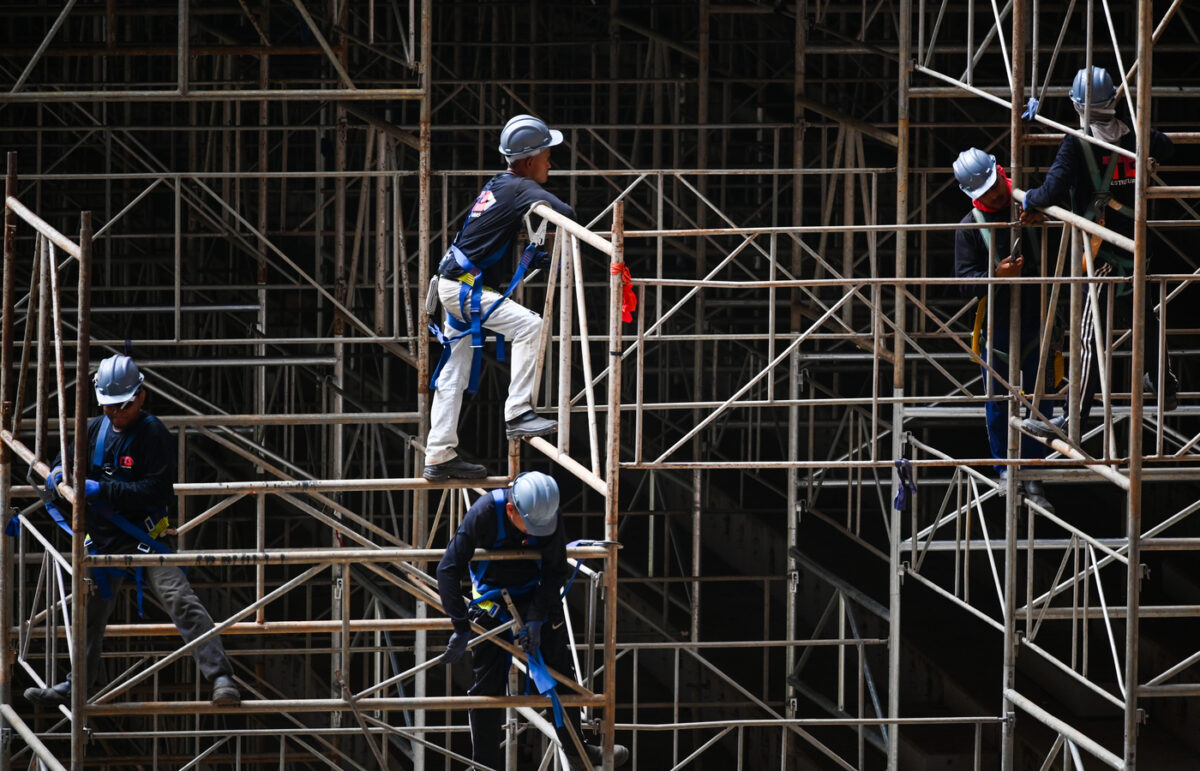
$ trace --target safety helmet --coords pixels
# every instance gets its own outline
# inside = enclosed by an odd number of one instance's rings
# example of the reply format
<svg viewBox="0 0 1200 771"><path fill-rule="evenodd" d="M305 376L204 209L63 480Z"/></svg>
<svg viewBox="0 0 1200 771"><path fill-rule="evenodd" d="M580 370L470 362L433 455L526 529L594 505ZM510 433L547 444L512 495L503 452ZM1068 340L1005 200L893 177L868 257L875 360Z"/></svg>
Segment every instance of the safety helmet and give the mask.
<svg viewBox="0 0 1200 771"><path fill-rule="evenodd" d="M996 181L997 175L997 166L995 156L974 147L960 153L953 165L954 173L961 189L973 199L978 199L988 191Z"/></svg>
<svg viewBox="0 0 1200 771"><path fill-rule="evenodd" d="M560 131L549 129L545 122L531 115L522 114L514 117L508 121L501 133L499 151L510 162L519 160L537 155L545 149L560 144L564 138Z"/></svg>
<svg viewBox="0 0 1200 771"><path fill-rule="evenodd" d="M136 395L144 379L134 361L128 356L118 354L107 358L102 361L93 381L97 398L100 405L110 405L124 403Z"/></svg>
<svg viewBox="0 0 1200 771"><path fill-rule="evenodd" d="M559 502L559 490L555 479L547 474L536 471L520 473L513 482L511 493L511 499L522 518L526 531L533 536L549 536L556 531Z"/></svg>
<svg viewBox="0 0 1200 771"><path fill-rule="evenodd" d="M1116 95L1116 88L1109 73L1102 67L1093 66L1091 72L1091 105L1100 106L1112 101ZM1081 105L1085 104L1087 85L1087 71L1085 67L1079 70L1074 79L1070 92L1070 98L1076 104Z"/></svg>

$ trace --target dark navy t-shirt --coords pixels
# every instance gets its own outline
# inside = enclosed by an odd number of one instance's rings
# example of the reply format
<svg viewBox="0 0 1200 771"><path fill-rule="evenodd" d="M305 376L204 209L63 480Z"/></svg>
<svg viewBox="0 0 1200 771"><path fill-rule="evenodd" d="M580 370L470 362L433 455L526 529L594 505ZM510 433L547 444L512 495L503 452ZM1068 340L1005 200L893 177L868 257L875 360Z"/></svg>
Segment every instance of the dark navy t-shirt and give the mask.
<svg viewBox="0 0 1200 771"><path fill-rule="evenodd" d="M475 265L490 256L511 248L524 224L524 215L535 202L544 201L557 212L575 220L576 214L572 207L562 201L533 180L506 171L490 179L477 196L465 223L453 242ZM484 272L484 284L498 288L511 277L514 262L502 258ZM462 274L463 269L443 264L441 271L452 279Z"/></svg>

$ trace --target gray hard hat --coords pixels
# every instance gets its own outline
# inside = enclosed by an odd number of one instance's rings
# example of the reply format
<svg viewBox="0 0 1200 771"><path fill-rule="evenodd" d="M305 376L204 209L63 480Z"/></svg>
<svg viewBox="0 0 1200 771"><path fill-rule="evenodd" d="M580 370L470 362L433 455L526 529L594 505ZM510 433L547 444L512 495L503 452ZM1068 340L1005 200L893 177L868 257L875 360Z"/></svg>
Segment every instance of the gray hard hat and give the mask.
<svg viewBox="0 0 1200 771"><path fill-rule="evenodd" d="M107 358L102 361L93 381L97 398L100 405L110 405L124 403L136 395L144 379L135 362L128 356L118 354Z"/></svg>
<svg viewBox="0 0 1200 771"><path fill-rule="evenodd" d="M522 114L514 117L508 121L501 133L499 151L510 162L537 155L547 148L560 144L564 139L560 131L549 129L546 123L540 119L530 115Z"/></svg>
<svg viewBox="0 0 1200 771"><path fill-rule="evenodd" d="M559 488L554 478L542 472L532 471L519 474L513 482L511 494L512 501L523 521L527 532L534 536L548 536L554 533L557 527L557 519L559 504Z"/></svg>
<svg viewBox="0 0 1200 771"><path fill-rule="evenodd" d="M986 193L996 181L997 175L997 166L995 156L987 153L977 148L971 148L959 154L953 165L954 173L961 189L973 199L977 199Z"/></svg>
<svg viewBox="0 0 1200 771"><path fill-rule="evenodd" d="M1107 70L1101 67L1093 66L1091 72L1091 104L1097 106L1106 104L1115 98L1117 90ZM1087 69L1083 68L1077 72L1070 90L1070 97L1073 102L1080 105L1085 104L1087 85Z"/></svg>

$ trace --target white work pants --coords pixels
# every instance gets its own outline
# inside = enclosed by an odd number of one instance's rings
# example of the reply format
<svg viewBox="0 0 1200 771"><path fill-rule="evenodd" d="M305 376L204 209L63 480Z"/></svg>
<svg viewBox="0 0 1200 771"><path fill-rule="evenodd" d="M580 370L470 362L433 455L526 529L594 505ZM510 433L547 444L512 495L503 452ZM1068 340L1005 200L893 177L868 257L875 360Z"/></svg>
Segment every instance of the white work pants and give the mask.
<svg viewBox="0 0 1200 771"><path fill-rule="evenodd" d="M508 350L511 378L504 414L505 420L511 420L532 409L532 394L536 351L539 340L542 320L538 314L510 299L504 301L487 320L485 329L504 336ZM450 356L439 375L431 410L431 424L426 446L426 464L444 463L456 456L458 441L457 426L464 392L468 384L473 354L470 333L452 344ZM438 282L439 297L444 309L461 321L462 315L459 303L460 281L442 278ZM500 294L484 289L480 306L484 313L500 298ZM443 330L448 338L461 334L446 324Z"/></svg>

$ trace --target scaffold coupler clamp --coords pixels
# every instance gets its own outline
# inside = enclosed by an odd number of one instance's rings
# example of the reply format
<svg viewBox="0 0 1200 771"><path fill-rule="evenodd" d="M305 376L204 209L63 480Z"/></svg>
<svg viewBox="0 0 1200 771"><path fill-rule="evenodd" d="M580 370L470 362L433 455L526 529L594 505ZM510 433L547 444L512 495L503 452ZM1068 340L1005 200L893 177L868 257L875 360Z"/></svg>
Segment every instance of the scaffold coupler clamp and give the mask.
<svg viewBox="0 0 1200 771"><path fill-rule="evenodd" d="M501 595L512 618L513 622L514 638L519 635L524 626L523 621L507 588L501 589Z"/></svg>

